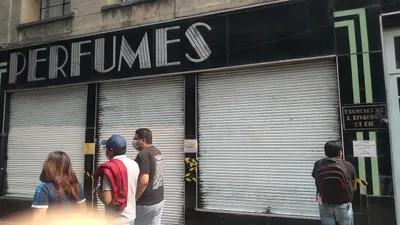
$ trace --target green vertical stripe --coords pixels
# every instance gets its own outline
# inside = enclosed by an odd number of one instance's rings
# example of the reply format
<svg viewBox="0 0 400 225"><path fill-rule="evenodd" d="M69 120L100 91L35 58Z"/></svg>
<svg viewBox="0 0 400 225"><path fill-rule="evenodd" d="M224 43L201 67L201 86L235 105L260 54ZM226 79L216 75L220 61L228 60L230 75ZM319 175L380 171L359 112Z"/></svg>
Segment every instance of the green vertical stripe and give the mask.
<svg viewBox="0 0 400 225"><path fill-rule="evenodd" d="M378 196L380 196L381 195L380 190L380 184L379 173L378 158L376 157L371 157L371 165L372 179L373 191L373 195ZM369 132L369 139L376 142L376 133L374 132Z"/></svg>
<svg viewBox="0 0 400 225"><path fill-rule="evenodd" d="M371 78L370 60L369 53L369 48L368 37L367 26L366 21L365 10L361 10L359 17L360 19L360 26L362 46L363 55L362 53L363 58L364 78L365 87L366 103L373 103L372 87Z"/></svg>
<svg viewBox="0 0 400 225"><path fill-rule="evenodd" d="M359 77L358 63L357 52L355 31L355 29L354 23L352 20L348 27L349 35L350 53L352 74L353 98L354 103L360 103L360 98Z"/></svg>
<svg viewBox="0 0 400 225"><path fill-rule="evenodd" d="M359 157L358 160L359 176L358 174L359 179L364 180L366 180L365 161L365 158L363 157ZM355 138L359 141L361 141L365 138L363 138L363 133L361 132L357 132L357 138ZM363 188L360 188L360 193L363 194L367 194Z"/></svg>
<svg viewBox="0 0 400 225"><path fill-rule="evenodd" d="M360 26L362 45L363 53L364 77L365 87L366 103L373 103L372 83L369 52L369 46L368 39L367 24L365 12L364 8L360 13ZM378 196L380 195L380 183L379 176L378 157L371 157L371 166L373 191L373 195ZM376 141L376 132L369 132L369 139L372 141Z"/></svg>
<svg viewBox="0 0 400 225"><path fill-rule="evenodd" d="M352 76L353 99L354 104L359 104L360 102L360 97L359 78L357 52L356 38L355 33L355 28L354 21L350 20L351 21L347 20L348 21L343 21L335 23L335 27L346 27L348 28L350 55L351 66Z"/></svg>

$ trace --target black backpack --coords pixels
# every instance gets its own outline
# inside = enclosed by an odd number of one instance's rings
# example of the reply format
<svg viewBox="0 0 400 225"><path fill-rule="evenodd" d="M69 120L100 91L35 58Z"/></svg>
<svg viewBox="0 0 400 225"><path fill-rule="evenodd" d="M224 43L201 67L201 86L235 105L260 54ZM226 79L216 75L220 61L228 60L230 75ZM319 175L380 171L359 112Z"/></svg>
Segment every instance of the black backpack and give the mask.
<svg viewBox="0 0 400 225"><path fill-rule="evenodd" d="M349 188L350 177L344 164L339 159L327 158L320 161L319 169L316 172L316 182L318 186L320 195L323 203L328 204L336 205L348 203L352 201L353 196L350 186Z"/></svg>

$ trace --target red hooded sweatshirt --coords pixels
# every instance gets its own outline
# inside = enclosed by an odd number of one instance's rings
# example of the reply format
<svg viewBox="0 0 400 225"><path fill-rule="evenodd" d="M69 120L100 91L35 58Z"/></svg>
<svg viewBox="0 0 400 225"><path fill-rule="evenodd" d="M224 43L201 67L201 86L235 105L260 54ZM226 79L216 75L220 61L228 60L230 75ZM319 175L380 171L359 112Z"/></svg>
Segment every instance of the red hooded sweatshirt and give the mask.
<svg viewBox="0 0 400 225"><path fill-rule="evenodd" d="M117 159L113 159L113 160L103 163L97 168L94 174L94 179L97 181L100 176L101 185L105 174L109 179L112 190L112 198L115 209L122 211L127 206L128 188L128 178L127 169L123 162Z"/></svg>

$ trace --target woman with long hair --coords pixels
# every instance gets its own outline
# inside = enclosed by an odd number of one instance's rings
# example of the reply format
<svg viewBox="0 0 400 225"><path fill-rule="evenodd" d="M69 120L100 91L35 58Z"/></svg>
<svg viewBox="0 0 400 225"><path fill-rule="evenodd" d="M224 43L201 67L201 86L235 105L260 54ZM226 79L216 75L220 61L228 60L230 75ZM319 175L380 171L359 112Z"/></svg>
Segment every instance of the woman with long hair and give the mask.
<svg viewBox="0 0 400 225"><path fill-rule="evenodd" d="M65 152L59 151L50 153L44 163L40 178L41 183L38 186L35 193L32 206L34 219L44 218L49 209L64 207L66 206L71 207L76 206L86 210L86 207L84 193L82 185L79 183L76 175L72 168L72 165L69 157Z"/></svg>

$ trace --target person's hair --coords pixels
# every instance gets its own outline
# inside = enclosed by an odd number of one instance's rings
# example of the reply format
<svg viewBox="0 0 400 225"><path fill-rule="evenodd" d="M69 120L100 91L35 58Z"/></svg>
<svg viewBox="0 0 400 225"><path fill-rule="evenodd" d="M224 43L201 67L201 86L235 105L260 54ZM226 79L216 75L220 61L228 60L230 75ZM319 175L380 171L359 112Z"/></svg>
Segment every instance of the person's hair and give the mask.
<svg viewBox="0 0 400 225"><path fill-rule="evenodd" d="M126 149L125 147L125 151L121 152L119 152L113 151L115 156L119 156L127 154L126 153Z"/></svg>
<svg viewBox="0 0 400 225"><path fill-rule="evenodd" d="M341 141L337 140L335 141L329 141L325 144L324 148L325 154L326 156L331 158L340 156L339 155L340 151L342 151L342 146Z"/></svg>
<svg viewBox="0 0 400 225"><path fill-rule="evenodd" d="M136 129L135 133L140 139L144 139L144 138L146 139L146 143L148 144L152 144L152 133L149 129L145 128L141 128L137 130Z"/></svg>
<svg viewBox="0 0 400 225"><path fill-rule="evenodd" d="M113 152L114 152L115 157L116 156L125 155L126 153L126 147L122 149L119 149L117 152L116 150L111 148L106 148L108 149ZM122 150L122 152L118 152L121 151Z"/></svg>
<svg viewBox="0 0 400 225"><path fill-rule="evenodd" d="M52 182L58 191L60 203L61 203L63 198L64 193L70 200L74 200L79 201L79 185L77 177L74 171L73 171L71 162L69 156L65 152L59 151L54 152L50 153L44 163L42 171L40 175L40 181L45 182Z"/></svg>

